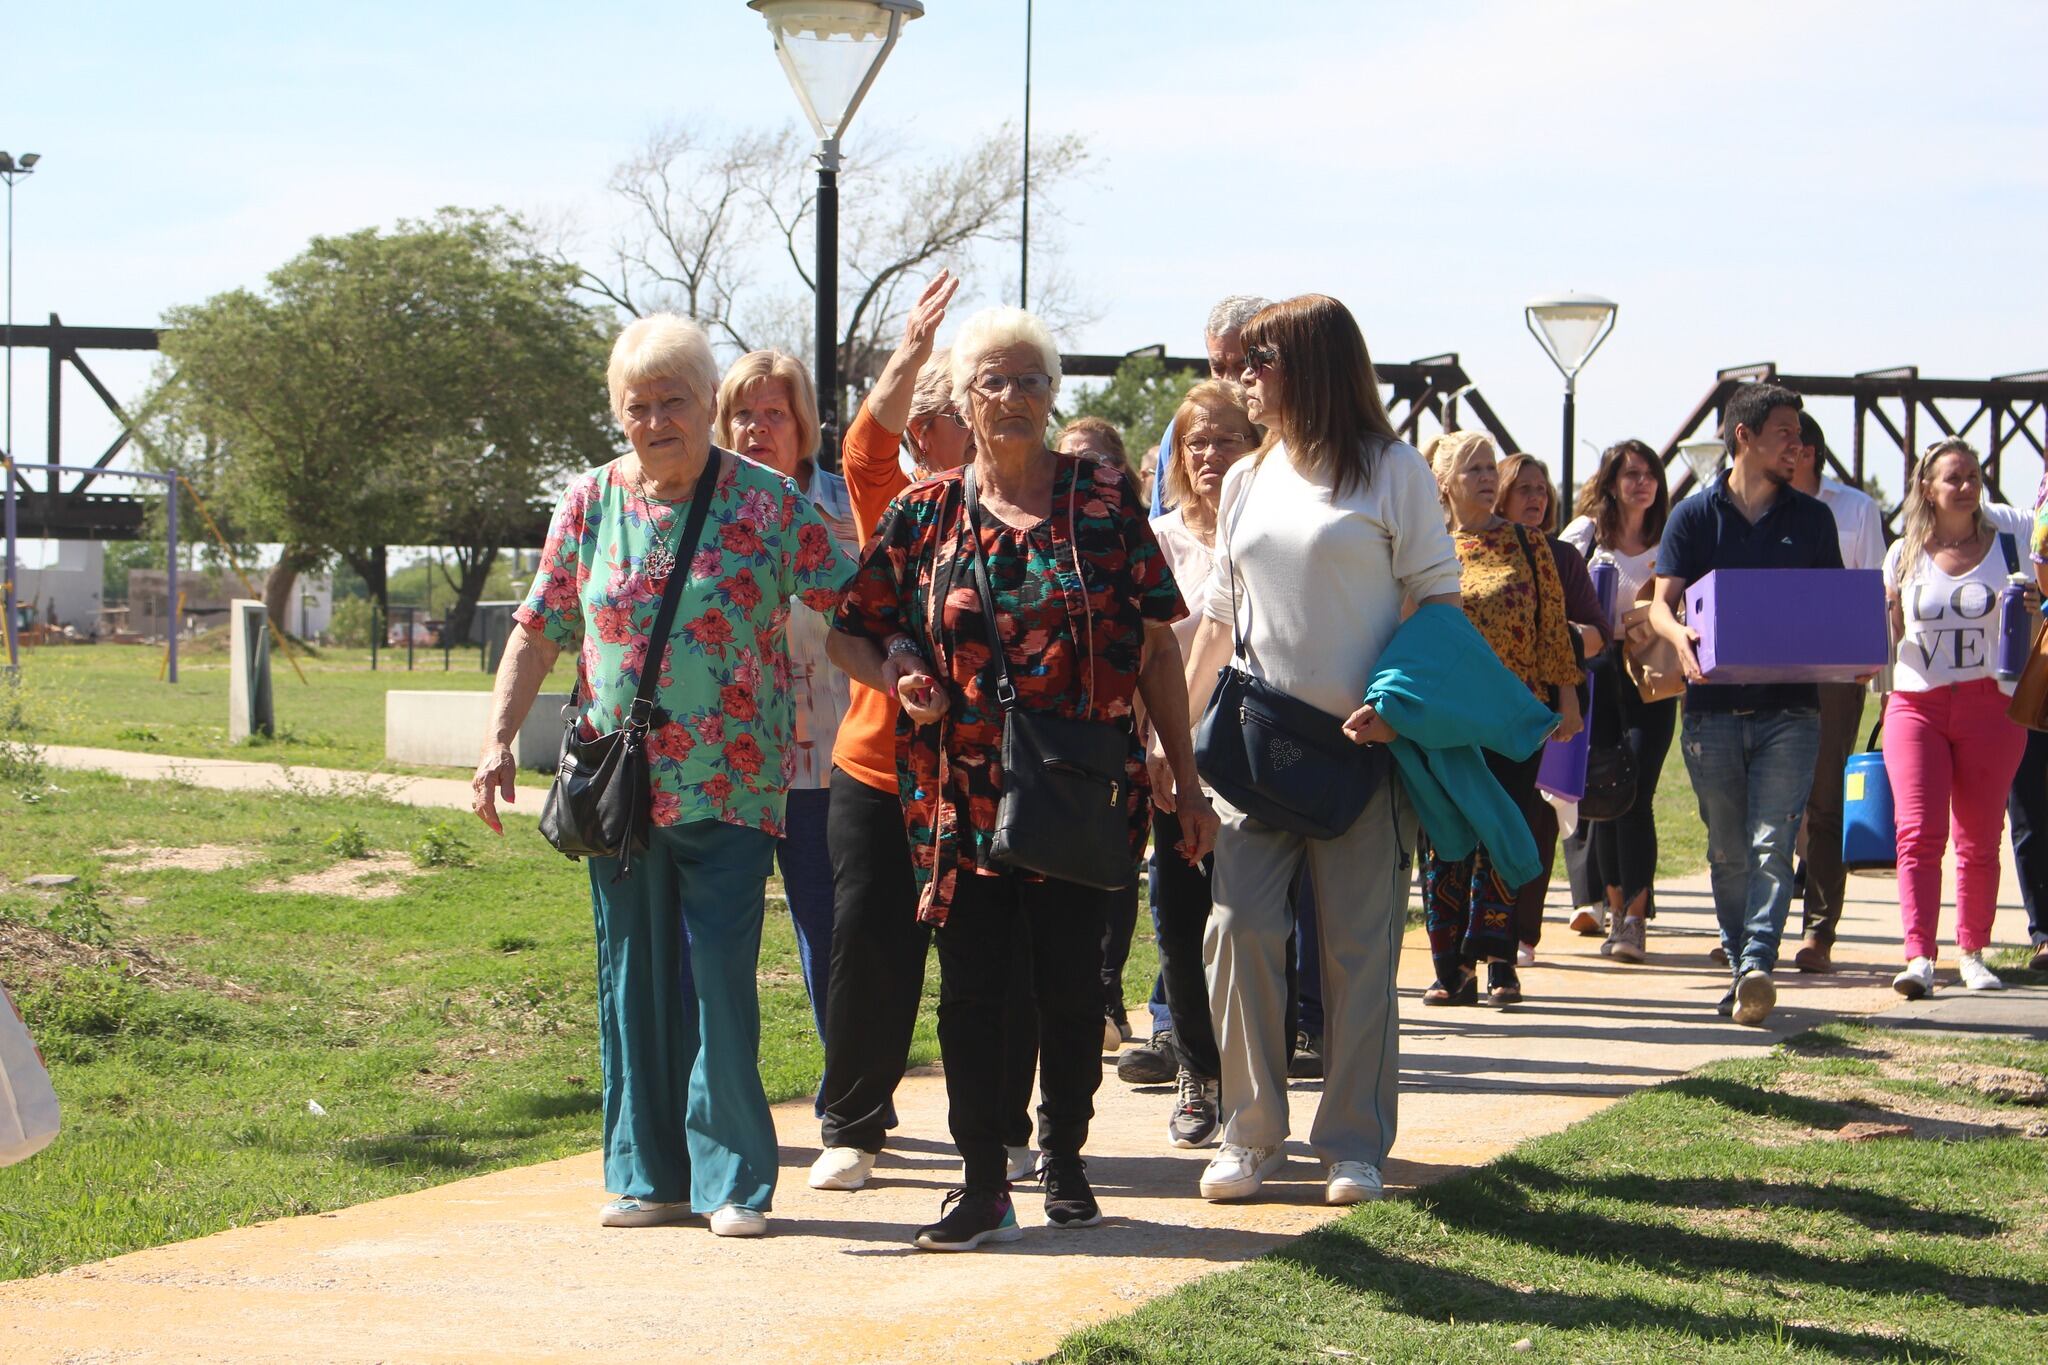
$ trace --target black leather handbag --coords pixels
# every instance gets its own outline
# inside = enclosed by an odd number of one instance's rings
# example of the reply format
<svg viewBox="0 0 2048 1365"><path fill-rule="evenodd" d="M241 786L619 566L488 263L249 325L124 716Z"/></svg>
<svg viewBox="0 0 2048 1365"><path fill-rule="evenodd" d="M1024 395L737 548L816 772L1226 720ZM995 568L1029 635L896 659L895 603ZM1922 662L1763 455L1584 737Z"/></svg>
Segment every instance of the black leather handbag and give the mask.
<svg viewBox="0 0 2048 1365"><path fill-rule="evenodd" d="M972 467L963 479L974 574L996 671L995 694L1005 714L1001 758L1002 786L992 853L1004 866L1103 890L1127 889L1136 878L1127 811L1130 783L1126 765L1130 739L1121 727L1106 722L1072 719L1017 708L1018 696L1000 634L980 536L979 499Z"/></svg>
<svg viewBox="0 0 2048 1365"><path fill-rule="evenodd" d="M564 730L555 778L540 813L540 833L556 849L573 860L588 857L616 857L620 864L615 882L631 875L633 857L648 847L651 824L651 768L646 748L662 660L717 481L720 456L713 448L697 483L652 629L646 663L627 719L617 730L586 740L579 737L581 673L562 712Z"/></svg>
<svg viewBox="0 0 2048 1365"><path fill-rule="evenodd" d="M1387 777L1392 759L1384 745L1357 745L1342 730L1344 720L1278 689L1236 666L1235 660L1247 657L1237 609L1238 564L1233 559L1231 576L1232 662L1218 670L1217 683L1195 733L1196 768L1205 783L1232 806L1257 822L1311 838L1332 840L1349 830Z"/></svg>

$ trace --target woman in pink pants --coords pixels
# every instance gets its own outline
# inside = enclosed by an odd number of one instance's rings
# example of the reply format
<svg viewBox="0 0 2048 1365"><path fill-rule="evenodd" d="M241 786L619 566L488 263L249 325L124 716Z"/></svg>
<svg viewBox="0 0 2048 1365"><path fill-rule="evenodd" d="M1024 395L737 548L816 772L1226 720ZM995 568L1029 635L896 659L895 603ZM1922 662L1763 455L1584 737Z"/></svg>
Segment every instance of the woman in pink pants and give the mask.
<svg viewBox="0 0 2048 1365"><path fill-rule="evenodd" d="M1902 534L1885 559L1883 573L1898 647L1894 689L1884 713L1883 749L1896 812L1898 881L1907 966L1893 981L1898 993L1916 999L1932 989L1939 915L1941 864L1952 812L1957 860L1957 946L1961 979L1972 990L2001 989L2004 983L1983 962L1996 906L2006 799L2025 747L2025 730L2007 717L2010 686L1995 678L1999 623L1998 598L2010 571L1996 541L2025 520L2012 509L1983 504L1984 479L1974 448L1959 439L1939 441L1920 459L1906 503Z"/></svg>

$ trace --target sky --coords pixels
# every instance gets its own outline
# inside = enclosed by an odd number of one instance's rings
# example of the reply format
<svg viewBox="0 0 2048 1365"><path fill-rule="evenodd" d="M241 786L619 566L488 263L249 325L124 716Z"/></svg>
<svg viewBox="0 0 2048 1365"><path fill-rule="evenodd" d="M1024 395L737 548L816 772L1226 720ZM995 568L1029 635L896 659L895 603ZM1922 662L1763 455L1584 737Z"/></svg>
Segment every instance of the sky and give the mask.
<svg viewBox="0 0 2048 1365"><path fill-rule="evenodd" d="M1201 318L1222 294L1334 293L1356 314L1376 359L1397 361L1454 351L1521 444L1555 463L1561 380L1523 326L1522 303L1564 289L1619 301L1616 331L1579 379L1579 434L1597 446L1630 435L1662 445L1724 367L1773 360L1786 372L1836 374L1916 363L1924 375L1974 378L2048 367L2048 87L2035 72L2048 48L2048 6L2035 3L1574 3L1039 0L1034 10L1033 137L1081 134L1092 168L1036 210L1058 210L1061 268L1098 321L1059 339L1068 351L1199 353ZM167 308L260 282L315 235L389 224L445 205L502 206L602 236L616 210L604 187L613 168L664 122L770 128L799 120L764 23L739 0L279 4L72 2L11 7L0 87L0 148L46 158L15 193L15 320L150 326ZM910 157L956 150L1023 109L1024 0L926 0L849 130L848 155L884 139ZM24 460L45 456L43 353L15 353L14 444ZM81 381L66 388L66 462L90 463L113 434ZM87 357L124 399L142 390L146 360ZM1015 279L1013 266L970 281L955 309L993 301ZM1815 407L1846 436L1846 408Z"/></svg>

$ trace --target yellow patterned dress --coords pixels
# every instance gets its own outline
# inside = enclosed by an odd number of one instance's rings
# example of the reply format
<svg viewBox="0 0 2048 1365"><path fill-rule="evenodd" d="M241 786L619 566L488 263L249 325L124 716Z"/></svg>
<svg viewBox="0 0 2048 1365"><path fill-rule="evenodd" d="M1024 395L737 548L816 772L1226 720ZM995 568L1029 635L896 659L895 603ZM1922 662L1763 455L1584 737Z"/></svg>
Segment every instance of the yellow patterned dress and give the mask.
<svg viewBox="0 0 2048 1365"><path fill-rule="evenodd" d="M1542 536L1516 524L1504 521L1477 531L1456 531L1453 536L1460 564L1464 611L1506 666L1554 709L1561 689L1578 686L1583 674L1566 622L1563 589L1549 545ZM1482 848L1461 859L1445 859L1428 850L1424 875L1427 926L1442 985L1455 988L1463 967L1485 960L1515 960L1515 887L1506 886ZM1488 766L1519 805L1532 793L1540 754L1520 763L1488 753Z"/></svg>

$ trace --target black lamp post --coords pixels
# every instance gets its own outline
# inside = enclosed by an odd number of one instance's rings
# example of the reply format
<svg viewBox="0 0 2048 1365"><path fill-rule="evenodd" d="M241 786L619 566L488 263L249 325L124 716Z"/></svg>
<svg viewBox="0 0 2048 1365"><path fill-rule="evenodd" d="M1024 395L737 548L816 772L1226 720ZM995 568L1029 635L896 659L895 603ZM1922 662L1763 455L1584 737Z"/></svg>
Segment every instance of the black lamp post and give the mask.
<svg viewBox="0 0 2048 1365"><path fill-rule="evenodd" d="M890 54L906 22L924 14L923 0L748 0L749 7L763 15L774 37L776 54L817 136L818 189L816 211L816 345L815 374L820 413L822 455L828 466L836 468L840 430L837 328L837 177L840 161L840 137Z"/></svg>
<svg viewBox="0 0 2048 1365"><path fill-rule="evenodd" d="M1571 293L1534 300L1525 306L1525 323L1565 378L1560 478L1564 503L1570 507L1573 496L1576 375L1613 329L1619 306L1614 301L1586 294Z"/></svg>
<svg viewBox="0 0 2048 1365"><path fill-rule="evenodd" d="M5 615L4 627L10 675L18 671L19 657L16 612L17 549L18 533L15 454L12 436L13 284L13 194L16 181L31 175L41 156L35 153L24 153L18 160L9 153L0 150L0 176L7 184L7 220L4 447L0 447L5 462L0 462L0 478L5 480L4 509L5 559L4 574L0 574L0 613Z"/></svg>

